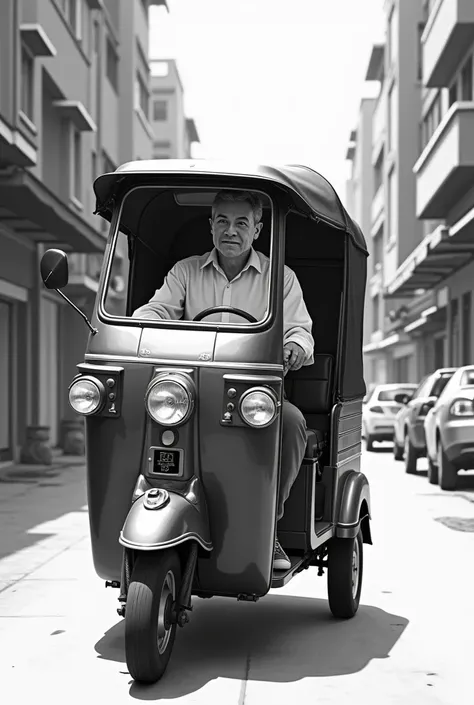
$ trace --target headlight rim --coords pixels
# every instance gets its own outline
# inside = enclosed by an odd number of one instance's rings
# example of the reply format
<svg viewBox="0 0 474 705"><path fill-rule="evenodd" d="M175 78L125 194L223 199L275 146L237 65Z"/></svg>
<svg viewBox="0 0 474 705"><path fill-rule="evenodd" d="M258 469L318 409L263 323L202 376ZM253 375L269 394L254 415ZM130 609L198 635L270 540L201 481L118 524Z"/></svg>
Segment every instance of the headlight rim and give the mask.
<svg viewBox="0 0 474 705"><path fill-rule="evenodd" d="M146 411L151 420L163 429L173 428L177 428L187 422L193 413L195 404L195 392L192 380L179 373L163 372L155 376L149 384L145 394L145 405ZM174 423L163 423L155 418L152 414L149 408L149 401L150 395L154 387L163 382L173 382L182 387L189 399L189 404L187 412L183 418Z"/></svg>
<svg viewBox="0 0 474 705"><path fill-rule="evenodd" d="M80 375L74 379L69 386L68 391L68 400L70 405L74 412L82 416L92 416L99 413L104 407L106 400L106 392L104 384L98 378L91 375ZM70 398L71 390L75 385L85 381L93 383L98 389L100 397L99 403L96 408L88 412L77 411L71 403Z"/></svg>
<svg viewBox="0 0 474 705"><path fill-rule="evenodd" d="M264 386L256 386L248 389L242 393L239 399L238 408L239 416L245 424L251 428L260 429L267 428L274 423L278 416L279 403L277 395L272 388ZM256 425L248 421L242 412L242 404L246 397L255 392L260 392L267 395L273 402L275 408L274 413L270 420L266 424Z"/></svg>

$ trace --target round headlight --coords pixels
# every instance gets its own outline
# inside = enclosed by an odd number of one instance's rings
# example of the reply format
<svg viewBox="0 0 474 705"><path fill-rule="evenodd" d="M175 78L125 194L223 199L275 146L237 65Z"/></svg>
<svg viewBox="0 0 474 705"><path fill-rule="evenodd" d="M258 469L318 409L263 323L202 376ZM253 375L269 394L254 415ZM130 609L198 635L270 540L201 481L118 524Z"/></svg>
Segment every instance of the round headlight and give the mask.
<svg viewBox="0 0 474 705"><path fill-rule="evenodd" d="M249 391L242 396L240 403L240 413L243 419L250 425L257 427L263 427L268 425L275 419L277 408L276 399L269 392L259 389L255 389Z"/></svg>
<svg viewBox="0 0 474 705"><path fill-rule="evenodd" d="M72 408L78 413L85 415L90 415L97 411L101 405L104 397L101 388L100 382L87 378L82 378L73 383L69 390L69 402Z"/></svg>
<svg viewBox="0 0 474 705"><path fill-rule="evenodd" d="M156 381L150 388L146 397L146 404L147 410L151 417L158 423L165 426L171 426L176 425L184 421L189 415L191 408L191 397L184 385L177 381L169 379L164 379Z"/></svg>

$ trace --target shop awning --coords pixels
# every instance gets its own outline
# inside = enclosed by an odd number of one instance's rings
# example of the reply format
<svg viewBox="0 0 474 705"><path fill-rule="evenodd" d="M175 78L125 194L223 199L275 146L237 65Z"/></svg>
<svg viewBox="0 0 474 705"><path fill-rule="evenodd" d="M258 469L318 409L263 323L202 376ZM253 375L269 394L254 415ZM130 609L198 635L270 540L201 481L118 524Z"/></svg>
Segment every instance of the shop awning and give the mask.
<svg viewBox="0 0 474 705"><path fill-rule="evenodd" d="M6 221L17 232L25 235L36 241L47 243L52 246L60 246L76 252L102 252L105 248L105 237L66 205L40 181L28 171L23 169L13 169L7 174L3 173L0 177L0 218Z"/></svg>
<svg viewBox="0 0 474 705"><path fill-rule="evenodd" d="M412 297L415 292L419 290L432 289L453 273L467 264L474 256L474 208L471 220L461 225L461 221L449 228L440 226L422 241L402 264L398 269L394 278L386 287L384 293L384 298L395 298Z"/></svg>
<svg viewBox="0 0 474 705"><path fill-rule="evenodd" d="M390 348L410 342L410 338L403 332L392 333L378 342L370 343L363 347L363 353L366 354L382 352Z"/></svg>

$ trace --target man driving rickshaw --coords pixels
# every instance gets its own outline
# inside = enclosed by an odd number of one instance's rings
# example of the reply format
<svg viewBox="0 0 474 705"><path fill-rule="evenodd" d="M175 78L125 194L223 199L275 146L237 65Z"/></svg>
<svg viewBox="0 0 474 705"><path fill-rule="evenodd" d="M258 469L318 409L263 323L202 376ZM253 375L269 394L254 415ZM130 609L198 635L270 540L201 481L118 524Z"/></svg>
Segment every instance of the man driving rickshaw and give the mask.
<svg viewBox="0 0 474 705"><path fill-rule="evenodd" d="M215 197L209 222L214 245L212 252L186 258L176 263L150 301L133 312L134 317L152 319L192 320L201 311L216 306L227 305L246 310L258 320L263 320L267 307L270 261L267 256L253 249L253 242L258 238L262 228L262 205L258 194L247 191L221 190ZM285 266L283 310L283 356L285 371L294 371L313 363L314 340L311 333L312 322L303 299L302 290L295 274L289 267ZM303 461L306 445L306 423L302 412L285 398L282 407L282 453L277 521L283 517L284 505ZM290 569L291 563L276 536L273 566L275 570ZM214 319L228 322L232 318L239 320L235 314L223 313L214 315Z"/></svg>

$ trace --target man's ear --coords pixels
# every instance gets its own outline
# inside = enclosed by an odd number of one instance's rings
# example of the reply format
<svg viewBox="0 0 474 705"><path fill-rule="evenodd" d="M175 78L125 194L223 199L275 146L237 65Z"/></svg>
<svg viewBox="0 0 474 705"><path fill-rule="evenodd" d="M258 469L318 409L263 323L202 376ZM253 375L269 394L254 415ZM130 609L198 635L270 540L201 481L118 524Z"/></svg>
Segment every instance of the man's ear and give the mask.
<svg viewBox="0 0 474 705"><path fill-rule="evenodd" d="M209 219L209 221L211 232L213 231L213 220L211 216Z"/></svg>
<svg viewBox="0 0 474 705"><path fill-rule="evenodd" d="M263 222L258 222L260 223L256 224L255 229L254 240L256 240L259 236L263 226Z"/></svg>

